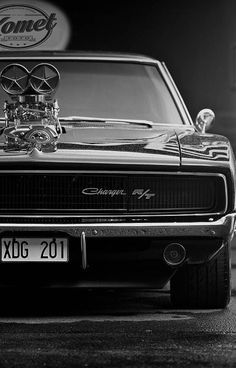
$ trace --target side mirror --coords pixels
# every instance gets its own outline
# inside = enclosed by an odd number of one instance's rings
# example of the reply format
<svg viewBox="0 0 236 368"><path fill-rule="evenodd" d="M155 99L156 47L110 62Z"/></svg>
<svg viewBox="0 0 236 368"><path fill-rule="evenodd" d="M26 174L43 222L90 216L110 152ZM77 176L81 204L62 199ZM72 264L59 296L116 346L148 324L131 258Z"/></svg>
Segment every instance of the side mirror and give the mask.
<svg viewBox="0 0 236 368"><path fill-rule="evenodd" d="M200 111L197 116L194 124L198 132L203 133L203 134L211 128L215 120L215 116L214 112L210 109L204 109Z"/></svg>

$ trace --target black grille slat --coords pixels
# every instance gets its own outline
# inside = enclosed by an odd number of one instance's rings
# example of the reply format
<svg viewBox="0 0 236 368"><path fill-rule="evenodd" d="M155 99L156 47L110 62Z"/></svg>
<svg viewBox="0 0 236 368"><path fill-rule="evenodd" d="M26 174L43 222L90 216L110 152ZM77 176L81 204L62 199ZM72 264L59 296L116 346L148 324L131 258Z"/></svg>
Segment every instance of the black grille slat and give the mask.
<svg viewBox="0 0 236 368"><path fill-rule="evenodd" d="M91 174L69 173L2 173L0 177L0 211L4 213L41 213L45 211L54 213L77 212L91 212L102 213L106 211L123 213L142 212L168 212L179 213L183 212L190 213L198 212L209 213L216 213L225 211L226 195L224 181L221 176L197 176L159 174L155 175L127 174ZM83 194L82 192L85 188L89 188L88 193L97 189L98 194ZM117 191L112 196L112 191Z"/></svg>

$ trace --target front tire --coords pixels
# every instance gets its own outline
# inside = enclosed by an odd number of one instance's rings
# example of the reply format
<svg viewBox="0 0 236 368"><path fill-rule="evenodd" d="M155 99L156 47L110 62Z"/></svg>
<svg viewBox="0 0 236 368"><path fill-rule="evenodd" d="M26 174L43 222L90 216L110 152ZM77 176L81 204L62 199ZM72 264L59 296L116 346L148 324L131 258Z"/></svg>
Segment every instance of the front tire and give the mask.
<svg viewBox="0 0 236 368"><path fill-rule="evenodd" d="M192 309L211 309L209 308L215 309L224 308L228 305L230 298L230 273L229 250L229 246L227 243L212 260L206 263L198 265L183 265L176 273L170 281L171 297L171 302L174 307L185 309L191 308Z"/></svg>

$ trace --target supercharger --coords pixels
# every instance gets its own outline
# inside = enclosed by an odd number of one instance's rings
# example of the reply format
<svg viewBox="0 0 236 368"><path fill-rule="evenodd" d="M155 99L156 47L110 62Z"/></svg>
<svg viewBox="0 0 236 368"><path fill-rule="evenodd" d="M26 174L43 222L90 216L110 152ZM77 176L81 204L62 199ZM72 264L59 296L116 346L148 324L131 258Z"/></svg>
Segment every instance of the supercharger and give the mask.
<svg viewBox="0 0 236 368"><path fill-rule="evenodd" d="M58 71L52 64L40 63L30 71L21 64L12 64L8 65L1 71L0 78L0 84L3 89L10 97L11 101L4 101L5 126L3 132L6 142L5 151L17 151L37 149L38 151L51 152L57 150L57 142L61 133L61 126L58 118L59 108L57 100L53 98L54 92L58 85L60 79L60 75Z"/></svg>

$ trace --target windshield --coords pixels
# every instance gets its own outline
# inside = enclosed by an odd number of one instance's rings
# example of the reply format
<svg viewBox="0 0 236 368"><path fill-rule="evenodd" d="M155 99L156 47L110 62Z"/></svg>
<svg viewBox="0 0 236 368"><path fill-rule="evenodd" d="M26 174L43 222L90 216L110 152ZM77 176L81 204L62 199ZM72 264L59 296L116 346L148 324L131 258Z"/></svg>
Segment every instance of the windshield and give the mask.
<svg viewBox="0 0 236 368"><path fill-rule="evenodd" d="M57 60L49 61L45 61L51 64L57 68L60 74L60 83L55 94L60 107L59 117L81 116L85 116L100 118L108 120L113 119L147 120L154 123L177 124L183 124L180 115L172 98L160 74L155 66L141 64L118 62L78 61ZM17 62L30 70L36 65L43 61L38 60L30 61L21 60ZM0 87L0 109L3 105L5 100L11 101L11 98ZM11 64L11 61L5 61L0 63L0 71L7 65Z"/></svg>

